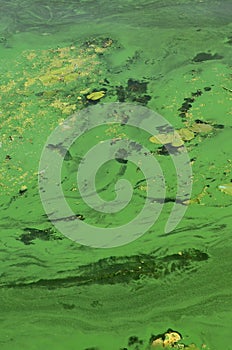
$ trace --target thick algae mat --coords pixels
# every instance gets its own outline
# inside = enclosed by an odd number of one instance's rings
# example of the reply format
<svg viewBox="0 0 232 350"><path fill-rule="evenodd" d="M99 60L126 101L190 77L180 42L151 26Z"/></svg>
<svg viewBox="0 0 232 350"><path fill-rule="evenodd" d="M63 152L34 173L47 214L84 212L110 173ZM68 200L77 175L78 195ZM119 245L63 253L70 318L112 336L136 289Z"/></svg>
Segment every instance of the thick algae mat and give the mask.
<svg viewBox="0 0 232 350"><path fill-rule="evenodd" d="M229 1L207 1L170 2L154 1L93 2L89 1L64 3L51 1L47 4L16 2L11 6L3 1L1 32L1 83L0 87L1 153L0 183L1 187L1 277L0 284L1 326L0 339L1 349L95 349L147 349L151 335L163 333L169 328L179 331L185 344L194 343L200 349L203 345L210 349L231 349L232 298L231 261L231 181L231 135L232 99L231 68L232 9ZM73 113L94 103L127 102L145 106L163 115L181 134L191 162L193 174L193 187L191 197L180 205L188 205L185 215L174 231L164 234L164 227L175 200L176 188L176 174L169 156L162 145L150 141L148 136L124 127L123 132L143 143L158 160L164 172L167 191L162 213L152 228L136 241L121 247L105 249L92 248L75 243L65 237L51 224L43 210L38 189L38 166L44 144L55 127ZM70 205L80 219L97 226L117 226L132 218L143 204L146 193L146 180L133 164L125 164L123 160L109 162L99 170L96 182L104 200L112 200L115 182L121 178L129 179L134 189L133 200L123 214L111 215L94 213L81 201L77 188L75 174L80 157L99 139L116 138L123 133L121 129L111 129L107 126L93 131L84 138L79 146L74 145L66 155L62 171L64 192ZM96 102L89 97L93 92L102 92ZM56 146L53 152L63 152L62 147ZM180 147L174 147L176 153Z"/></svg>

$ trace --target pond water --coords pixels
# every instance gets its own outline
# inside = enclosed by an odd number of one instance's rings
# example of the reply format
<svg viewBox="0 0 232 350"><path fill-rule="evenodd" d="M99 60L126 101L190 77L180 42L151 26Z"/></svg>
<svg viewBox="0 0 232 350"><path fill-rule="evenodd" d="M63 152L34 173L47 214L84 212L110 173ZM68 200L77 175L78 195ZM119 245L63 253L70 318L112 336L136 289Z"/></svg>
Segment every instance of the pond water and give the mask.
<svg viewBox="0 0 232 350"><path fill-rule="evenodd" d="M151 339L171 329L182 334L182 339L172 347L190 349L231 350L232 297L231 252L232 160L231 156L232 100L232 4L230 0L126 0L10 1L0 0L0 150L1 164L0 179L1 237L0 299L1 319L0 346L2 350L76 349L81 350L129 350L156 349Z"/></svg>

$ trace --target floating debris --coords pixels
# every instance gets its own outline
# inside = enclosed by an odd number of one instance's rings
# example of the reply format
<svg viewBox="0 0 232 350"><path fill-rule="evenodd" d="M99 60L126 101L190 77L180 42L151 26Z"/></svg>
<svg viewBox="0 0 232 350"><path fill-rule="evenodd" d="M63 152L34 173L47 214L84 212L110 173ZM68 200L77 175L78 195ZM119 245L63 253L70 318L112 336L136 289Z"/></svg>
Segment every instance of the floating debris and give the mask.
<svg viewBox="0 0 232 350"><path fill-rule="evenodd" d="M173 347L171 348L179 348L179 346L177 343L182 339L182 335L178 332L171 329L168 329L165 333L154 336L154 339L152 340L151 347L154 348L158 348L162 347L167 348Z"/></svg>
<svg viewBox="0 0 232 350"><path fill-rule="evenodd" d="M202 344L201 348L198 347L193 343L189 345L180 342L183 338L181 334L177 331L175 331L169 328L166 332L158 335L152 335L150 339L150 348L151 350L156 349L164 349L162 348L171 349L179 349L194 350L198 350L202 349L209 350L207 346L204 344Z"/></svg>

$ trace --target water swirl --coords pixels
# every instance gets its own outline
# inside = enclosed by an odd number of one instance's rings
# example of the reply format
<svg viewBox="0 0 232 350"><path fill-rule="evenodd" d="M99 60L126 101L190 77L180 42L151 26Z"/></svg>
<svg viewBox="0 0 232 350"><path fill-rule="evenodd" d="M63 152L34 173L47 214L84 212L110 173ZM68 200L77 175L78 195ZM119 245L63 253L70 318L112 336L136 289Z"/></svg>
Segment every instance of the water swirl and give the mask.
<svg viewBox="0 0 232 350"><path fill-rule="evenodd" d="M165 176L157 159L148 149L135 140L128 139L128 137L110 138L106 140L102 140L89 149L80 162L77 173L77 186L82 199L90 208L100 213L117 213L130 203L133 193L133 189L129 181L125 179L119 179L115 184L115 199L108 201L104 200L99 196L95 183L96 176L99 168L107 162L114 159L123 163L132 162L140 168L146 180L146 201L137 216L125 224L115 227L99 227L88 223L80 219L70 207L63 193L61 171L63 162L69 149L74 143L78 143L78 139L93 129L104 125L111 126L119 125L122 129L125 125L159 138L159 129L167 128L175 133L174 129L166 119L149 109L139 105L123 103L111 103L94 105L76 113L68 118L51 133L43 149L39 166L39 190L43 206L48 217L57 229L68 238L81 244L93 247L106 248L124 245L133 241L144 234L148 229L152 227L160 215L165 199ZM190 198L191 190L191 166L186 148L182 145L179 151L173 153L172 145L166 144L165 146L174 164L177 180L176 200L165 227L165 232L171 232L181 220L187 208L182 202ZM60 218L72 218L72 220L64 220ZM176 132L175 137L181 138Z"/></svg>

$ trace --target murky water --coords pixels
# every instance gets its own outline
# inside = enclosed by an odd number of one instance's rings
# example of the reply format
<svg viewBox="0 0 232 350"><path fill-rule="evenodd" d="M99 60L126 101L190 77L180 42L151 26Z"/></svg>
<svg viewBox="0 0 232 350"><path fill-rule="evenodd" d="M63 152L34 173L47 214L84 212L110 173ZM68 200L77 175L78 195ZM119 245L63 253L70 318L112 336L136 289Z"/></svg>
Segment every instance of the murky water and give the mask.
<svg viewBox="0 0 232 350"><path fill-rule="evenodd" d="M209 349L232 349L230 337L232 316L231 283L231 168L232 86L231 82L232 6L230 1L197 0L193 1L65 1L32 2L28 1L1 1L0 28L0 157L1 257L0 280L1 326L0 339L1 349L83 349L148 349L151 335L164 333L169 327L182 333L184 345L195 344L194 349L202 349L203 344ZM65 134L70 127L66 121L69 116L101 105L118 102L146 108L164 117L167 123L159 126L157 136L162 142L143 130L129 126L131 115L124 115L120 124L99 126L84 134L67 149L67 141L47 143L52 159L62 159L61 182L63 193L74 215L53 216L53 225L44 210L39 193L48 175L48 167L39 168L41 154L48 138L58 125L62 125ZM57 229L59 223L70 225L76 220L98 228L119 229L139 214L146 200L149 180L140 169L151 158L157 160L164 174L166 195L161 199L162 190L158 188L149 203L161 210L158 220L139 238L125 245L105 249L89 247L70 240ZM107 202L115 200L119 180L126 180L131 183L132 197L127 206L118 212L104 212L93 210L83 198L76 178L79 166L83 164L89 149L108 140L114 148L123 141L131 140L127 151L121 146L113 158L101 165L96 173L96 190L102 200ZM177 201L178 182L176 166L172 162L186 149L192 171L192 197L183 192ZM177 227L170 232L165 232L165 226L175 203L187 210ZM127 159L134 152L139 154L138 164ZM176 130L182 141L176 139L170 125ZM137 144L141 144L148 150L143 154ZM98 168L99 155L93 163L93 168ZM179 177L188 183L182 172Z"/></svg>

